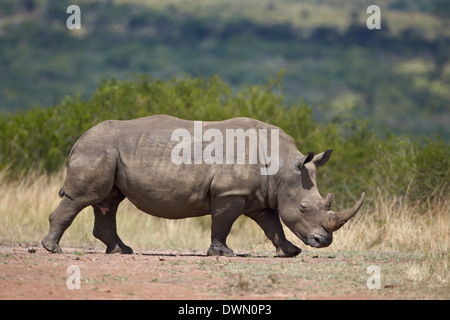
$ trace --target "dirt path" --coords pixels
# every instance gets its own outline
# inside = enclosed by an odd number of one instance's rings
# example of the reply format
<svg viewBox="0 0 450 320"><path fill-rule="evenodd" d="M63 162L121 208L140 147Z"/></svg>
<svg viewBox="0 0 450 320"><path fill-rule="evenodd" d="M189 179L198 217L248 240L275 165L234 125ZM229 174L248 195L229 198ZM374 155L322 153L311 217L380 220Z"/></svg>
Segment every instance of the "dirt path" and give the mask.
<svg viewBox="0 0 450 320"><path fill-rule="evenodd" d="M40 247L5 246L0 244L0 299L206 299L362 299L421 298L421 293L412 295L397 284L384 284L380 290L369 290L366 284L367 274L365 268L372 261L336 256L319 256L315 254L302 253L298 258L290 259L273 258L266 253L252 253L246 256L228 257L207 257L204 251L148 250L138 250L132 255L106 255L101 248L65 248L63 254L50 254ZM79 289L76 288L79 274Z"/></svg>

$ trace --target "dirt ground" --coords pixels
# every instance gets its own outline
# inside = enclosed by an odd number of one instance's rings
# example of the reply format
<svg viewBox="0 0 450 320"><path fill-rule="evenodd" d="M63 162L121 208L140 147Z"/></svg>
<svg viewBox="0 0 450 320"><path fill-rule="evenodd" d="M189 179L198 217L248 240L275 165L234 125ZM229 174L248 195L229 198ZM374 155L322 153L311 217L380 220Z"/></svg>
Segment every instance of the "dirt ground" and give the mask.
<svg viewBox="0 0 450 320"><path fill-rule="evenodd" d="M0 245L0 299L199 299L329 299L388 299L421 298L405 290L392 290L400 285L383 283L381 290L368 290L366 283L367 275L365 266L373 262L364 261L363 265L351 258L302 253L299 257L287 259L275 258L267 253L238 254L234 257L207 257L205 251L187 250L136 250L134 255L106 255L101 248L63 248L64 254L51 254L41 247L32 247L16 245ZM330 270L341 270L334 273Z"/></svg>

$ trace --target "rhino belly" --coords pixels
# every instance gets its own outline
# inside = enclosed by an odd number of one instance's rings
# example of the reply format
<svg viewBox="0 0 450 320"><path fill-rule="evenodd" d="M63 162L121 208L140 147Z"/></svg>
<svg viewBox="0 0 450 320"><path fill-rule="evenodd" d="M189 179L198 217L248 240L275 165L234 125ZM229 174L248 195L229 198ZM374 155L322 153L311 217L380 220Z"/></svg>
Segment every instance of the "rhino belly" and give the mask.
<svg viewBox="0 0 450 320"><path fill-rule="evenodd" d="M179 197L177 200L172 200L157 198L153 198L147 197L147 195L141 192L132 192L129 194L125 194L127 197L137 208L146 213L154 216L169 219L180 219L192 217L197 217L210 214L207 206L203 206L197 203L190 203L188 198L183 199Z"/></svg>
<svg viewBox="0 0 450 320"><path fill-rule="evenodd" d="M172 163L171 159L164 158L144 157L145 161L135 161L131 163L123 163L119 164L116 176L116 184L129 200L139 209L149 214L160 217L172 219L177 219L200 216L210 214L211 201L209 189L213 175L209 172L208 168L198 165L179 165Z"/></svg>

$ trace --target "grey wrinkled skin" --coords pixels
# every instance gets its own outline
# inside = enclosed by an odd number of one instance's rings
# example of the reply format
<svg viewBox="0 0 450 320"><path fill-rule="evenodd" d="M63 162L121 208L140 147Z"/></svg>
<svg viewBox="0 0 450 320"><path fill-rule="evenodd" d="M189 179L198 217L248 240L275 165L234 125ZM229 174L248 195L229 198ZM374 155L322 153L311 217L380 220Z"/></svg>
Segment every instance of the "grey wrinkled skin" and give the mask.
<svg viewBox="0 0 450 320"><path fill-rule="evenodd" d="M218 122L203 122L203 132L209 128L219 129L225 137L225 129L279 129L279 171L273 175L260 175L261 164L176 164L172 162L171 153L176 142L171 141L172 132L179 128L186 128L193 136L193 122L164 115L159 115L126 121L109 120L96 125L81 136L72 149L69 157L66 179L60 193L62 200L56 209L49 215L50 231L41 243L49 252L62 253L59 242L64 232L83 208L90 206L94 208L95 221L93 235L106 244L106 253L133 253L132 249L123 243L116 232L116 211L121 201L126 197L139 209L154 216L171 219L175 219L211 215L211 245L207 252L208 255L232 255L233 251L226 246L226 239L235 220L243 214L254 220L264 231L275 247L278 256L289 257L298 255L302 250L286 239L280 220L306 244L315 247L325 247L331 244L334 232L359 211L364 199L364 193L353 208L339 213L331 211L331 193L323 198L318 192L316 182L316 168L328 162L332 149L317 155L309 152L306 156L299 152L293 139L277 127L253 119L236 118Z"/></svg>

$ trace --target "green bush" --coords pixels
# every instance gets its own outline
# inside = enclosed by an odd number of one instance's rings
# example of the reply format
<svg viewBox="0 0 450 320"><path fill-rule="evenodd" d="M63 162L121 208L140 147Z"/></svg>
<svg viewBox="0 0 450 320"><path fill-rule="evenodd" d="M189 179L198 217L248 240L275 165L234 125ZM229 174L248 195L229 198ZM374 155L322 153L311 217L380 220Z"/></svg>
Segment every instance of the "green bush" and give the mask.
<svg viewBox="0 0 450 320"><path fill-rule="evenodd" d="M192 77L174 78L164 81L143 76L137 79L127 80L107 79L102 81L89 100L84 100L79 96L64 98L59 105L45 109L39 108L0 116L0 169L7 171L8 178L19 178L31 172L50 173L57 171L64 165L72 146L83 133L96 124L107 119L129 119L158 114L168 114L186 119L209 120L219 120L241 116L249 117L277 125L294 138L300 151L304 153L311 151L318 153L330 148L335 149L331 161L318 171L318 185L322 194L333 192L339 208L355 200L363 190L371 197L381 192L385 194L406 195L412 200L419 199L432 195L445 196L448 192L450 147L442 140L410 140L389 134L383 139L368 130L366 121L334 119L325 124L314 121L311 107L301 101L289 106L285 105L280 79L274 80L263 86L251 86L233 94L229 86L216 76L211 78Z"/></svg>

